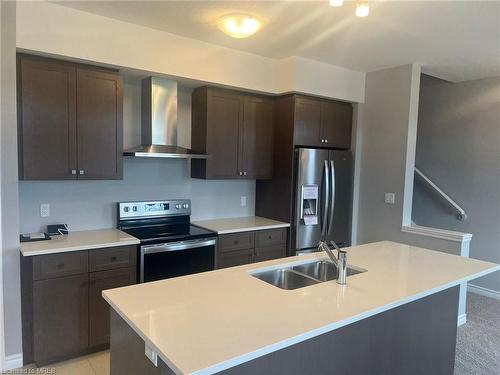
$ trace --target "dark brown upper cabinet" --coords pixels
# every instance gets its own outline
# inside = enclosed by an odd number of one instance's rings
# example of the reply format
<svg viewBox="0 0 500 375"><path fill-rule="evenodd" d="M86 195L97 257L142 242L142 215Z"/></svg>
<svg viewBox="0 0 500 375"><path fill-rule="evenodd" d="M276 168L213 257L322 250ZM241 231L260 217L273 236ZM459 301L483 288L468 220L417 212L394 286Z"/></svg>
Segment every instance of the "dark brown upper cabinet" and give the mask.
<svg viewBox="0 0 500 375"><path fill-rule="evenodd" d="M352 105L348 103L305 97L299 96L295 96L294 113L295 118L294 133L294 144L302 146L321 147L337 148L346 149L350 148L352 121Z"/></svg>
<svg viewBox="0 0 500 375"><path fill-rule="evenodd" d="M295 98L295 121L294 134L295 144L311 146L320 146L321 122L321 102L313 99L298 97Z"/></svg>
<svg viewBox="0 0 500 375"><path fill-rule="evenodd" d="M350 103L327 101L323 101L321 104L322 108L321 113L321 120L320 143L321 141L329 147L349 149L351 145L352 119L353 113L353 108Z"/></svg>
<svg viewBox="0 0 500 375"><path fill-rule="evenodd" d="M116 71L34 56L19 54L18 59L18 113L19 179L27 180L121 179L122 175L122 161L123 143L122 126L123 106L122 79Z"/></svg>
<svg viewBox="0 0 500 375"><path fill-rule="evenodd" d="M240 165L239 169L245 173L247 178L256 179L264 179L271 178L273 173L273 104L271 99L258 97L244 96L243 121L243 125L240 129L241 137L240 144L241 146L239 159Z"/></svg>
<svg viewBox="0 0 500 375"><path fill-rule="evenodd" d="M207 87L203 87L193 91L192 104L192 150L209 153L209 158L205 160L196 159L192 160L191 177L207 179L267 179L272 178L273 142L273 104L272 99L229 90Z"/></svg>

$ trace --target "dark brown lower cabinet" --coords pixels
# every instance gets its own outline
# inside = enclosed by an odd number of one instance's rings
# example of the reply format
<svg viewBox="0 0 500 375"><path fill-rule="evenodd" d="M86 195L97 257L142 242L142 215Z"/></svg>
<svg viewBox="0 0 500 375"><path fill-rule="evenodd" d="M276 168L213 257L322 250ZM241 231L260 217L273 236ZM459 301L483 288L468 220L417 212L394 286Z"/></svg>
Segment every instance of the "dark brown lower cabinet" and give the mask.
<svg viewBox="0 0 500 375"><path fill-rule="evenodd" d="M254 263L254 248L250 249L247 249L230 251L219 254L218 259L217 268L224 268L236 266L245 264Z"/></svg>
<svg viewBox="0 0 500 375"><path fill-rule="evenodd" d="M110 289L135 284L137 271L135 267L128 268L90 273L89 302L89 343L90 347L109 344L109 313L110 309L108 304L102 296L102 291Z"/></svg>
<svg viewBox="0 0 500 375"><path fill-rule="evenodd" d="M258 248L255 249L255 262L259 262L269 260L280 258L285 256L285 244L280 244L282 245L277 245L268 247Z"/></svg>
<svg viewBox="0 0 500 375"><path fill-rule="evenodd" d="M88 326L88 273L78 275L37 281L33 284L33 334L36 339L33 343L34 362L41 364L59 360L73 354L77 355L87 348L89 335Z"/></svg>
<svg viewBox="0 0 500 375"><path fill-rule="evenodd" d="M280 258L286 256L286 228L273 229L226 234L219 235L218 243L217 266L219 269Z"/></svg>
<svg viewBox="0 0 500 375"><path fill-rule="evenodd" d="M103 290L135 284L137 279L136 256L135 245L34 256L21 257L22 330L23 334L23 360L25 365L35 362L38 367L107 348L109 344L109 306L102 297Z"/></svg>

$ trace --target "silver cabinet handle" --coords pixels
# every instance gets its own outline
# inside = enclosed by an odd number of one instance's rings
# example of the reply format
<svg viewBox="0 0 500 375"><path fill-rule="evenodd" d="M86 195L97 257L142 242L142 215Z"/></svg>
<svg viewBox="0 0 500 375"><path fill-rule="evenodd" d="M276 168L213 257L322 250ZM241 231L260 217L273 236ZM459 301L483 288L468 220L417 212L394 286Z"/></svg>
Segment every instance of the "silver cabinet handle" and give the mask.
<svg viewBox="0 0 500 375"><path fill-rule="evenodd" d="M197 248L215 245L217 241L214 239L204 239L200 240L183 241L163 244L155 245L142 246L141 250L143 254L148 254L162 252L166 252L184 250Z"/></svg>
<svg viewBox="0 0 500 375"><path fill-rule="evenodd" d="M303 204L304 198L304 185L301 185L300 202L299 220L300 219L304 219L304 207L303 209L304 202Z"/></svg>
<svg viewBox="0 0 500 375"><path fill-rule="evenodd" d="M77 173L76 169L72 169L71 172L72 175L76 175Z"/></svg>
<svg viewBox="0 0 500 375"><path fill-rule="evenodd" d="M243 175L246 176L247 174L246 170L244 173L243 171Z"/></svg>
<svg viewBox="0 0 500 375"><path fill-rule="evenodd" d="M239 173L240 177L242 174L241 170Z"/></svg>
<svg viewBox="0 0 500 375"><path fill-rule="evenodd" d="M328 216L329 196L330 191L329 170L328 162L326 159L324 162L325 188L325 199L323 207L323 219L321 225L322 240L324 240L326 236L327 220Z"/></svg>
<svg viewBox="0 0 500 375"><path fill-rule="evenodd" d="M330 160L331 183L331 195L330 206L329 211L330 209L330 214L327 234L330 235L331 233L333 222L334 215L335 199L335 195L336 191L335 186L335 165L333 160Z"/></svg>
<svg viewBox="0 0 500 375"><path fill-rule="evenodd" d="M329 140L325 139L325 143L328 143L328 141Z"/></svg>
<svg viewBox="0 0 500 375"><path fill-rule="evenodd" d="M82 175L86 174L85 173L85 171L83 170L79 170L79 174Z"/></svg>
<svg viewBox="0 0 500 375"><path fill-rule="evenodd" d="M324 139L321 139L321 143L324 143Z"/></svg>

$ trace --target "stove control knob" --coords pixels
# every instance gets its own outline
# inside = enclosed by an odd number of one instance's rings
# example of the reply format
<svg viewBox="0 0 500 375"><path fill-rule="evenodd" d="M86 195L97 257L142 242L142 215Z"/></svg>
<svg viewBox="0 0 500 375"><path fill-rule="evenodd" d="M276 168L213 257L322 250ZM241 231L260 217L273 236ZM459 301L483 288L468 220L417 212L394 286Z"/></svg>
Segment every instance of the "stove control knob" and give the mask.
<svg viewBox="0 0 500 375"><path fill-rule="evenodd" d="M189 204L185 203L185 205L184 203L182 207L185 209L188 209L189 208Z"/></svg>
<svg viewBox="0 0 500 375"><path fill-rule="evenodd" d="M135 212L139 211L138 210L137 206L133 206L132 210Z"/></svg>
<svg viewBox="0 0 500 375"><path fill-rule="evenodd" d="M175 207L176 209L180 209L181 207L181 205L180 204L176 204Z"/></svg>
<svg viewBox="0 0 500 375"><path fill-rule="evenodd" d="M124 212L129 212L130 210L131 209L127 206L124 207Z"/></svg>

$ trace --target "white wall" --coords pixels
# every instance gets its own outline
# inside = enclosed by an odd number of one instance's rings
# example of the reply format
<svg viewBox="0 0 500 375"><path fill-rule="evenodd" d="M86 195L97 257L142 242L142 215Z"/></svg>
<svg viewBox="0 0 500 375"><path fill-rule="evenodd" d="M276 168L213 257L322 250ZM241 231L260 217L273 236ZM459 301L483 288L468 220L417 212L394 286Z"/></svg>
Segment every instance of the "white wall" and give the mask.
<svg viewBox="0 0 500 375"><path fill-rule="evenodd" d="M250 216L254 214L255 191L255 181L209 181L189 179L189 162L185 160L140 158L126 158L124 165L124 179L117 181L94 181L20 182L19 188L20 198L21 232L46 231L46 224L67 223L71 230L83 230L116 227L116 202L123 201L186 198L192 199L192 220L227 217ZM40 203L50 203L52 215L48 218L40 218ZM240 196L247 196L247 207L240 207Z"/></svg>
<svg viewBox="0 0 500 375"><path fill-rule="evenodd" d="M358 105L357 111L355 163L359 168L355 177L354 191L355 195L354 207L358 209L353 213L354 219L353 228L358 228L354 240L359 244L384 240L390 240L458 255L467 255L467 245L457 240L430 237L401 231L403 225L411 225L413 186L413 173L415 158L420 77L420 67L416 65L406 65L366 74L365 103ZM395 205L384 203L384 192L396 193ZM461 287L459 314L465 314L465 288Z"/></svg>
<svg viewBox="0 0 500 375"><path fill-rule="evenodd" d="M413 203L413 219L420 225L433 226L458 231L474 233L474 239L471 243L470 252L471 257L500 264L500 146L500 77L455 83L444 81L427 76L422 76L417 145L417 166L466 210L468 218L464 221L457 220L455 212L430 190L417 178ZM475 285L495 291L500 295L500 271L471 282Z"/></svg>
<svg viewBox="0 0 500 375"><path fill-rule="evenodd" d="M18 48L94 62L98 62L119 67L125 67L223 85L277 94L286 91L296 91L361 103L364 99L364 73L337 67L311 60L293 57L281 61L223 47L125 22L108 18L43 1L36 2L22 1L17 3L17 44Z"/></svg>
<svg viewBox="0 0 500 375"><path fill-rule="evenodd" d="M358 150L361 154L360 171L358 226L357 241L362 243L386 239L400 240L405 237L401 230L404 209L409 210L404 205L404 197L407 190L406 175L407 163L413 167L414 153L408 151L416 140L416 127L417 113L414 107L416 101L418 109L418 90L420 69L416 66L408 65L405 66L368 73L366 79L366 90L365 103L358 106L358 137L361 137L361 144ZM395 205L384 204L384 192L396 193ZM410 186L414 185L412 177Z"/></svg>
<svg viewBox="0 0 500 375"><path fill-rule="evenodd" d="M21 347L20 290L19 267L18 207L17 166L17 128L16 105L16 59L15 30L16 10L15 3L2 1L1 6L1 123L0 143L1 155L1 226L3 282L3 307L5 334L5 352L6 356L19 353Z"/></svg>

